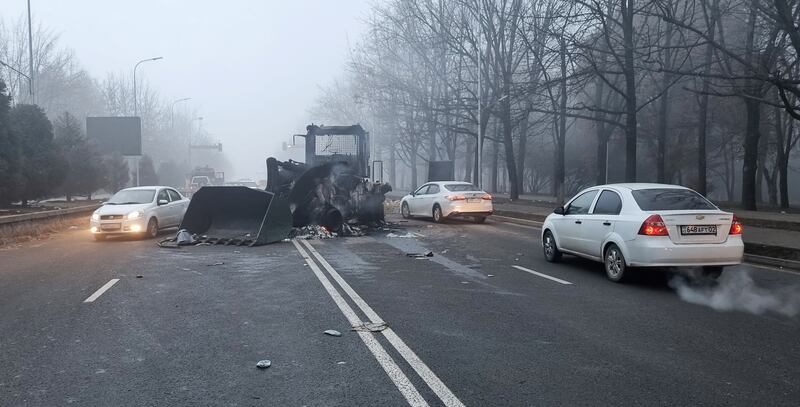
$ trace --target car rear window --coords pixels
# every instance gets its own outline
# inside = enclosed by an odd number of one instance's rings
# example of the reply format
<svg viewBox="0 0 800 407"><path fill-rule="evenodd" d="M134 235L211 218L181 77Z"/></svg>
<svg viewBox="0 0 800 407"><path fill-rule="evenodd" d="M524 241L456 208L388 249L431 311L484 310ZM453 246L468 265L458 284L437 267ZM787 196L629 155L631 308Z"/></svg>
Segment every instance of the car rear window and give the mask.
<svg viewBox="0 0 800 407"><path fill-rule="evenodd" d="M687 189L665 188L659 189L651 189L633 190L632 194L639 207L645 211L674 210L712 210L717 208L701 195L696 192Z"/></svg>
<svg viewBox="0 0 800 407"><path fill-rule="evenodd" d="M449 191L453 192L476 191L478 191L477 187L471 184L444 184L445 188Z"/></svg>

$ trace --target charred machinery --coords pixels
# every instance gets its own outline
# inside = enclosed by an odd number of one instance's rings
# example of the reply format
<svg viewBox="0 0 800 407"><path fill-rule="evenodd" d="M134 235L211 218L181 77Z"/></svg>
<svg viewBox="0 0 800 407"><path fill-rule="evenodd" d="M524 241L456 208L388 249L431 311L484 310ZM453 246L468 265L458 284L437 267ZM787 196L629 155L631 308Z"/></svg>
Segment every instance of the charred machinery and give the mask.
<svg viewBox="0 0 800 407"><path fill-rule="evenodd" d="M369 135L360 125L346 126L318 126L308 125L306 134L295 136L305 138L305 163L294 161L279 161L273 157L267 158L267 186L265 192L244 187L209 186L201 188L193 197L181 226L204 241L215 243L246 245L258 245L284 240L293 227L320 225L334 232L347 233L356 224L374 224L383 222L384 216L383 202L391 187L370 177Z"/></svg>

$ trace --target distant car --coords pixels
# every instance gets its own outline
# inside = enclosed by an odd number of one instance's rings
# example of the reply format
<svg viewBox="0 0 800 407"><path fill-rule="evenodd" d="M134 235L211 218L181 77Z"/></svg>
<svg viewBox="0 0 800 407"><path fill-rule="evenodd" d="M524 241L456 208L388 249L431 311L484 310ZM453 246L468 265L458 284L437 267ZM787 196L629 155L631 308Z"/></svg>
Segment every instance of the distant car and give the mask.
<svg viewBox="0 0 800 407"><path fill-rule="evenodd" d="M659 184L630 183L595 186L581 191L565 205L557 208L545 219L542 229L542 244L546 261L559 262L563 252L603 262L607 276L613 281L620 281L630 274L629 267L660 267L683 266L702 267L702 274L708 278L718 278L724 267L741 263L743 256L742 225L734 214L722 211L700 194L682 186Z"/></svg>
<svg viewBox="0 0 800 407"><path fill-rule="evenodd" d="M401 199L401 213L404 218L410 218L416 216L430 217L436 222L442 222L447 218L470 217L477 223L482 223L493 213L492 196L467 182L449 181L439 181L426 183L410 194Z"/></svg>
<svg viewBox="0 0 800 407"><path fill-rule="evenodd" d="M178 191L170 187L160 186L148 186L123 189L115 194L91 215L90 230L96 240L103 240L107 237L131 234L154 238L160 229L179 226L188 207L189 200L181 195Z"/></svg>

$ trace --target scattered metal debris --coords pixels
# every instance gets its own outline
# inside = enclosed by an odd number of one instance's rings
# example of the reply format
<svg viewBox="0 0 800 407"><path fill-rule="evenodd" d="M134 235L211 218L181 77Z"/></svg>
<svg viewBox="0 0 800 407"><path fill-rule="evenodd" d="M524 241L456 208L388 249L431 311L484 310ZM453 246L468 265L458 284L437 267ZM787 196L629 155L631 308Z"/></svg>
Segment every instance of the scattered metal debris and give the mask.
<svg viewBox="0 0 800 407"><path fill-rule="evenodd" d="M433 257L434 255L432 251L427 251L429 252L419 253L406 253L406 256L409 257L416 258Z"/></svg>
<svg viewBox="0 0 800 407"><path fill-rule="evenodd" d="M385 322L378 323L368 322L360 325L354 325L351 329L352 331L369 332L379 332L384 330L388 328L388 324Z"/></svg>
<svg viewBox="0 0 800 407"><path fill-rule="evenodd" d="M266 359L264 360L259 360L261 361L257 362L256 367L260 369L266 369L270 367L271 365L271 361Z"/></svg>
<svg viewBox="0 0 800 407"><path fill-rule="evenodd" d="M343 361L339 361L338 363L337 361L337 365L343 365L347 363L348 362Z"/></svg>
<svg viewBox="0 0 800 407"><path fill-rule="evenodd" d="M341 337L342 335L342 333L336 330L327 330L323 332L325 333L324 334L331 336L337 337Z"/></svg>
<svg viewBox="0 0 800 407"><path fill-rule="evenodd" d="M320 225L310 225L292 229L289 235L289 239L302 239L306 240L315 239L326 239L334 237L336 235L325 227Z"/></svg>
<svg viewBox="0 0 800 407"><path fill-rule="evenodd" d="M442 250L441 253L442 254L446 254L448 251L448 249L444 249L446 250Z"/></svg>
<svg viewBox="0 0 800 407"><path fill-rule="evenodd" d="M218 266L226 264L223 262L214 262L216 263L206 264L206 266Z"/></svg>
<svg viewBox="0 0 800 407"><path fill-rule="evenodd" d="M143 275L136 275L136 278L143 278Z"/></svg>
<svg viewBox="0 0 800 407"><path fill-rule="evenodd" d="M488 274L487 277L494 277L494 275L492 274Z"/></svg>

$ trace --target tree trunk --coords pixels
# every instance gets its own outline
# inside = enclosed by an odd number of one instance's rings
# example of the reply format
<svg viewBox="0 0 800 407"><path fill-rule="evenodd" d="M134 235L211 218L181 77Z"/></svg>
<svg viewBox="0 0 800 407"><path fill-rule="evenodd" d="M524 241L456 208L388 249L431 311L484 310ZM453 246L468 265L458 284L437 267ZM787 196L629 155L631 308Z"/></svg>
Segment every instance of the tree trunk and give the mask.
<svg viewBox="0 0 800 407"><path fill-rule="evenodd" d="M499 145L495 140L493 143L493 157L491 171L491 190L494 194L498 192L498 181L499 159Z"/></svg>
<svg viewBox="0 0 800 407"><path fill-rule="evenodd" d="M501 110L502 112L503 135L506 169L508 173L510 200L517 200L519 197L519 192L517 188L517 176L512 132L513 130L513 126L511 114L511 109L509 97L507 97L501 102L502 106Z"/></svg>
<svg viewBox="0 0 800 407"><path fill-rule="evenodd" d="M471 139L466 139L466 151L465 153L464 176L463 178L465 182L472 182L472 176L474 155L477 141L477 136L474 144Z"/></svg>
<svg viewBox="0 0 800 407"><path fill-rule="evenodd" d="M757 192L756 188L757 184L758 146L760 135L759 131L760 123L760 103L750 98L744 100L747 120L746 127L746 132L744 142L744 154L742 170L742 187L741 204L744 209L749 210L757 210L756 197Z"/></svg>
<svg viewBox="0 0 800 407"><path fill-rule="evenodd" d="M566 42L562 39L560 42L560 71L561 75L560 86L560 91L558 132L556 145L555 170L554 177L556 198L560 204L565 202L565 197L564 185L565 179L565 151L566 129L567 107L567 77Z"/></svg>
<svg viewBox="0 0 800 407"><path fill-rule="evenodd" d="M519 192L524 194L524 189L525 159L527 152L527 148L528 114L526 113L521 121L518 133L519 135L518 155L517 162L517 180L518 178L517 188Z"/></svg>
<svg viewBox="0 0 800 407"><path fill-rule="evenodd" d="M627 182L636 182L637 178L637 108L635 75L634 64L633 21L634 13L633 0L621 0L622 6L622 25L624 45L624 62L623 71L626 83L625 90L625 98L626 126L625 130L626 138L626 155L625 178Z"/></svg>
<svg viewBox="0 0 800 407"><path fill-rule="evenodd" d="M672 24L667 24L665 39L664 57L662 63L667 69L662 73L661 84L662 94L660 99L657 129L657 179L659 183L667 183L666 167L667 141L667 127L669 115L669 88L671 85L672 75L669 71L672 55Z"/></svg>
<svg viewBox="0 0 800 407"><path fill-rule="evenodd" d="M708 192L707 187L707 146L708 124L708 113L710 82L709 79L704 78L699 102L698 119L697 159L698 171L697 192L705 196ZM708 30L709 44L706 45L704 59L704 75L710 75L714 49L712 43L715 37L715 29L717 17L718 4L719 0L714 0L712 6L711 15L709 19Z"/></svg>

